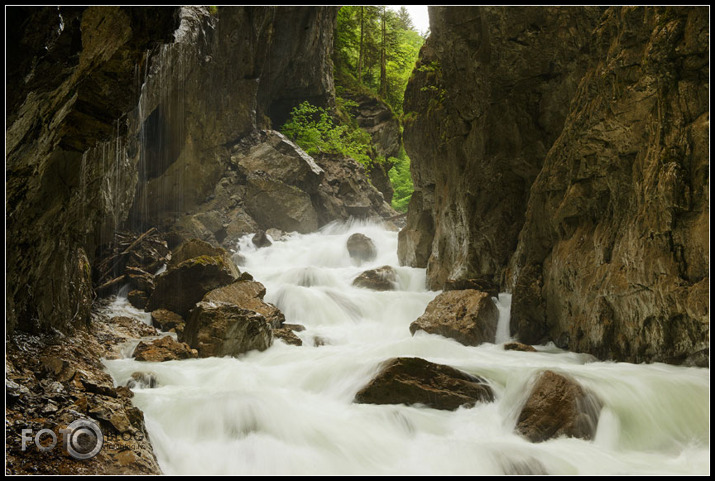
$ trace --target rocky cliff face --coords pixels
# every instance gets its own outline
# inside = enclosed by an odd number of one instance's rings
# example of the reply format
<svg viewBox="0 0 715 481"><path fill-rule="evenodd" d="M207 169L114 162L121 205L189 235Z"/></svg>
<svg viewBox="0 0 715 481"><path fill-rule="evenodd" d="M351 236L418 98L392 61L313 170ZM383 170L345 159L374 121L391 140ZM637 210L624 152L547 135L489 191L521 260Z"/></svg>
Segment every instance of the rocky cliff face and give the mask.
<svg viewBox="0 0 715 481"><path fill-rule="evenodd" d="M449 280L483 277L498 283L515 248L518 234L523 224L529 188L539 171L549 147L560 133L573 95L590 57L590 33L600 15L599 8L578 8L430 7L431 31L405 94L405 146L411 159L415 190L409 210L407 229L401 233L400 258L403 263L428 268L429 286L439 289Z"/></svg>
<svg viewBox="0 0 715 481"><path fill-rule="evenodd" d="M692 8L561 8L431 7L431 32L405 96L409 122L405 128L405 145L412 162L416 191L410 204L407 228L400 233L399 255L404 264L427 267L431 287L441 288L448 279L486 278L513 292L512 334L526 343L553 341L563 348L592 353L603 359L679 362L709 346L708 269L708 46L707 9Z"/></svg>
<svg viewBox="0 0 715 481"><path fill-rule="evenodd" d="M655 360L677 363L709 346L709 277L708 186L709 168L708 17L706 8L632 8L608 9L594 34L595 60L581 81L564 128L545 159L543 168L532 187L525 222L513 262L514 281L511 331L527 343L550 338L569 350L590 352L600 357L638 362Z"/></svg>
<svg viewBox="0 0 715 481"><path fill-rule="evenodd" d="M9 32L7 161L8 277L8 330L64 330L87 322L93 298L92 275L95 254L105 245L113 242L116 228L145 232L149 227L158 227L175 241L194 236L216 244L231 245L240 235L271 227L308 232L342 216L393 214L363 172L354 171L354 179L334 178L279 133L269 130L271 124L279 125L293 106L304 100L328 107L334 103L331 56L336 7L316 7L50 8L9 8L12 24ZM338 198L346 192L354 197L344 202ZM292 177L299 170L304 178Z"/></svg>
<svg viewBox="0 0 715 481"><path fill-rule="evenodd" d="M8 95L6 141L7 305L7 328L10 332L18 325L25 330L65 329L72 325L80 325L88 319L92 296L90 264L105 227L126 214L132 196L127 193L132 182L132 169L125 169L125 160L117 154L122 147L115 141L127 129L119 119L136 105L139 85L135 73L144 63L148 49L170 40L177 23L177 8L126 8L122 7L54 8L12 7L8 9Z"/></svg>

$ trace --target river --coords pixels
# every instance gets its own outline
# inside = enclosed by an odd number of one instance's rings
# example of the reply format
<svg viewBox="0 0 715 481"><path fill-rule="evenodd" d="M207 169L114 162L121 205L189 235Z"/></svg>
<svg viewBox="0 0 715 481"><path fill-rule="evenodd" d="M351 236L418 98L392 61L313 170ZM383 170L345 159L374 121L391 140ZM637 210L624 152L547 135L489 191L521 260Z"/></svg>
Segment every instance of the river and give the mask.
<svg viewBox="0 0 715 481"><path fill-rule="evenodd" d="M160 386L135 390L134 404L144 411L147 428L162 470L167 474L230 475L470 475L510 474L599 475L640 475L709 474L709 370L703 368L596 361L592 356L563 351L552 345L536 346L538 352L507 351L510 295L504 293L495 298L500 314L496 343L471 347L419 330L413 337L408 328L438 293L425 289L425 270L397 266L397 233L372 223L330 224L314 234L292 234L268 247L256 249L247 235L239 242L244 261L240 267L266 286L266 300L283 310L287 322L301 324L307 328L298 334L304 346L290 346L277 339L268 351L248 353L244 356L147 363L128 358L104 362L117 385L124 385L134 371L153 371ZM396 356L416 356L486 378L495 393L495 401L449 412L417 406L355 404L352 397L375 375L382 362ZM597 395L603 404L595 438L590 441L566 437L533 444L515 433L514 426L535 374L547 369L569 375ZM351 286L352 280L363 270L384 265L396 266L400 283L396 291L377 292ZM378 248L376 260L357 267L347 253L346 240L355 231L369 236ZM119 298L113 305L116 310L148 318Z"/></svg>

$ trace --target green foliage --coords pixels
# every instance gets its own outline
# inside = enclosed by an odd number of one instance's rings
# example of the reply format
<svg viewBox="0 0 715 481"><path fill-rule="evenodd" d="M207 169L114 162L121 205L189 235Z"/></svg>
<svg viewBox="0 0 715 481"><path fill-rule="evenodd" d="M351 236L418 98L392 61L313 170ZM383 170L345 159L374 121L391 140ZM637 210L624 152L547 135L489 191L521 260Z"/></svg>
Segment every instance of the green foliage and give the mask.
<svg viewBox="0 0 715 481"><path fill-rule="evenodd" d="M306 101L293 109L288 120L281 129L283 133L294 141L309 154L332 153L350 157L368 167L372 164L371 154L372 150L371 138L370 134L359 128L353 122L337 124L329 112L324 109L313 105ZM353 104L358 105L351 101L340 99L337 104L344 106Z"/></svg>
<svg viewBox="0 0 715 481"><path fill-rule="evenodd" d="M357 93L371 93L376 96L380 91L381 55L385 53L385 83L381 99L387 103L397 115L401 115L405 89L424 39L414 28L406 10L395 11L375 6L344 6L339 9L335 34L334 53L335 76L336 87L345 87ZM382 31L383 18L385 25L384 37Z"/></svg>
<svg viewBox="0 0 715 481"><path fill-rule="evenodd" d="M392 207L399 212L406 212L412 194L414 189L410 171L410 160L403 147L399 153L397 158L392 157L388 160L394 165L388 173L394 192L392 203Z"/></svg>

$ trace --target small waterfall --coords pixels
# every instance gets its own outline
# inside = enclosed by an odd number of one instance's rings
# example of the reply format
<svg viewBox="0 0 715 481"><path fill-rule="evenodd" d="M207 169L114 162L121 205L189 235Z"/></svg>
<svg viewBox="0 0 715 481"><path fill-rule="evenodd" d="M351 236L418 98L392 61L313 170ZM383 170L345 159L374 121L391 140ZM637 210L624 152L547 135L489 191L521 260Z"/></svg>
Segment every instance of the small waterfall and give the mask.
<svg viewBox="0 0 715 481"><path fill-rule="evenodd" d="M518 474L595 475L709 474L709 370L656 364L642 365L595 361L592 356L561 351L552 345L536 346L537 352L504 351L502 343L508 341L509 295L501 293L497 299L500 317L496 343L470 347L440 336L409 332L409 324L422 314L427 304L439 293L425 289L425 270L397 266L397 234L372 223L330 224L315 234L292 234L258 250L246 235L238 244L246 270L267 287L266 299L282 309L289 323L300 323L307 328L298 334L304 346L291 346L277 340L269 350L249 352L237 358L211 358L147 364L129 358L104 362L118 385L124 385L134 371L153 371L160 387L135 390L134 403L144 411L148 429L161 467L166 474L299 475L481 475ZM354 404L353 397L377 372L381 362L396 356L417 356L486 378L495 392L495 401L449 412L416 406ZM594 441L561 438L533 444L513 432L515 423L535 374L547 369L570 375L598 396L604 405ZM363 270L392 264L399 273L399 287L396 291L378 292L352 286L352 280ZM357 266L346 250L346 238L358 231L373 239L379 253L374 261Z"/></svg>

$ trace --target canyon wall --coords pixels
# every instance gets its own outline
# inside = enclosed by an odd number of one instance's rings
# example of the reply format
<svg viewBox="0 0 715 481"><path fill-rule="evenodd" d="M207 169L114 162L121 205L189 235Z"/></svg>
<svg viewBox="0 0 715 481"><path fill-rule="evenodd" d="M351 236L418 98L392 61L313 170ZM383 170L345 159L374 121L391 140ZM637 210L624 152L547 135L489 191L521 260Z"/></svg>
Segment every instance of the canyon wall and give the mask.
<svg viewBox="0 0 715 481"><path fill-rule="evenodd" d="M93 298L92 265L100 247L112 242L117 228L138 230L153 226L176 228L188 236L207 237L218 244L230 231L236 237L262 226L245 212L250 185L235 157L267 136L276 156L301 156L298 148L262 131L305 97L325 106L334 102L331 59L336 7L186 7L182 8L66 7L12 7L8 9L8 98L6 114L7 329L38 332L70 329L88 322ZM314 211L318 192L294 192L294 186L273 182L281 194L297 196ZM317 222L303 228L317 228ZM258 177L253 185L263 185Z"/></svg>
<svg viewBox="0 0 715 481"><path fill-rule="evenodd" d="M562 348L593 354L603 359L707 363L709 336L708 180L709 176L708 15L707 8L585 7L430 7L431 31L405 95L405 145L412 162L415 193L410 204L407 227L400 233L399 253L402 264L427 267L430 286L441 289L448 281L480 278L512 292L511 331L521 341L532 343L554 342Z"/></svg>

